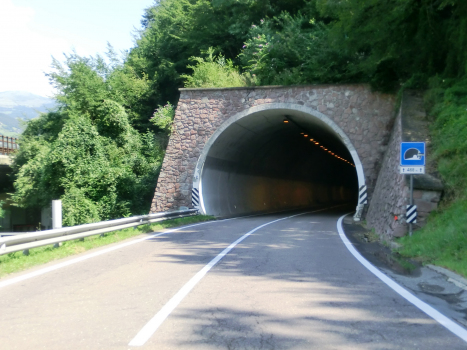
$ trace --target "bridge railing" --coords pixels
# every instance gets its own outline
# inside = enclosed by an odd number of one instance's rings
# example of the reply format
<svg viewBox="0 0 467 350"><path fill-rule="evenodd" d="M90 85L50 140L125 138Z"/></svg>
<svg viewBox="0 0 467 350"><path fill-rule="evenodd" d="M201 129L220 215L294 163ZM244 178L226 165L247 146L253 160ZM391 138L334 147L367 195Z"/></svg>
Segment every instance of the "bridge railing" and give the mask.
<svg viewBox="0 0 467 350"><path fill-rule="evenodd" d="M136 226L177 218L189 216L197 214L197 209L182 210L145 215L131 217L94 223L35 232L31 233L26 233L12 232L8 233L0 232L0 255L2 255L18 251L25 250L42 246L56 244L62 242L86 237L96 235L103 235L104 233Z"/></svg>
<svg viewBox="0 0 467 350"><path fill-rule="evenodd" d="M15 152L19 149L19 146L17 142L17 138L0 135L0 155L9 155Z"/></svg>

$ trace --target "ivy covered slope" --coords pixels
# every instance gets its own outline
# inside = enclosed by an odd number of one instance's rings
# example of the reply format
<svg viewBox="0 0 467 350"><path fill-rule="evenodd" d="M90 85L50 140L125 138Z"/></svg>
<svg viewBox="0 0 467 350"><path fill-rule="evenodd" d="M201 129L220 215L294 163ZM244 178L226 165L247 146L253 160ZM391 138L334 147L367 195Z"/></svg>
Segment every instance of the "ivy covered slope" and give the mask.
<svg viewBox="0 0 467 350"><path fill-rule="evenodd" d="M42 114L39 118L31 120L20 139L21 148L14 162L16 176L13 200L21 206L34 207L45 207L53 199L61 198L63 202L64 225L73 225L120 217L148 211L162 158L163 152L153 131L149 130L149 118L141 116L139 100L147 94L150 84L146 78L137 76L131 67L123 65L111 59L112 65L107 65L102 58L85 58L72 54L66 58L64 67L55 60L54 71L48 76L59 91L57 98L59 105L58 111Z"/></svg>

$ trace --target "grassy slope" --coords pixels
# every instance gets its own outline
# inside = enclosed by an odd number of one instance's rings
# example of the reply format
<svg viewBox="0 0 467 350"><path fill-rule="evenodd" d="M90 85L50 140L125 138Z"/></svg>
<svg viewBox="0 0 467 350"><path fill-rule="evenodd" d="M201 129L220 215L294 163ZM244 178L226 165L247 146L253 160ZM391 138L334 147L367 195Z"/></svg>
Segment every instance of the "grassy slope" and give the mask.
<svg viewBox="0 0 467 350"><path fill-rule="evenodd" d="M432 125L432 134L434 150L433 155L434 159L438 164L438 170L446 186L444 198L438 211L430 216L426 227L416 232L413 237L405 237L399 240L404 245L400 252L402 255L418 259L424 263L430 263L445 267L467 277L467 77L453 82L437 81L432 88L426 95L426 99L431 108L431 115L435 118Z"/></svg>
<svg viewBox="0 0 467 350"><path fill-rule="evenodd" d="M211 216L198 215L188 217L169 220L153 224L140 226L112 232L108 233L103 236L93 236L86 238L82 241L77 240L64 242L60 247L46 246L33 249L30 250L30 255L26 256L21 252L10 253L6 255L0 256L0 278L12 273L24 270L31 267L84 252L88 250L121 241L142 234L158 231L167 228L205 221L214 220Z"/></svg>

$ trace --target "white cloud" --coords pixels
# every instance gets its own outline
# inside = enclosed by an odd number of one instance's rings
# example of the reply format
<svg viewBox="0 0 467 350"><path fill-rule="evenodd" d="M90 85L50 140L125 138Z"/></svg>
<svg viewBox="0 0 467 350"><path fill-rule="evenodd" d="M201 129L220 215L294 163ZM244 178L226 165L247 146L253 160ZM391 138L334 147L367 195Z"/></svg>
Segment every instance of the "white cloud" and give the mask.
<svg viewBox="0 0 467 350"><path fill-rule="evenodd" d="M62 52L69 50L69 43L64 39L57 37L49 36L45 36L32 27L34 16L34 10L29 7L22 7L16 6L9 0L1 0L0 5L0 50L2 54L0 56L0 91L15 90L22 90L45 96L53 94L52 88L49 84L44 72L50 71L51 56L62 59Z"/></svg>

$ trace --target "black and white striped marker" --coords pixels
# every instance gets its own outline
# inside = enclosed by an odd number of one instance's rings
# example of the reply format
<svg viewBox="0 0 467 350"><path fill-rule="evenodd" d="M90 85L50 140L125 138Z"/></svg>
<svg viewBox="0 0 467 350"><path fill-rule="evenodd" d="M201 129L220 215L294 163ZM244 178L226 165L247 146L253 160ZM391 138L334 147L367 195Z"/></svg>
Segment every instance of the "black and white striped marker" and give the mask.
<svg viewBox="0 0 467 350"><path fill-rule="evenodd" d="M366 204L368 203L367 198L367 187L368 186L364 185L360 187L359 192L359 199L358 203L359 205Z"/></svg>
<svg viewBox="0 0 467 350"><path fill-rule="evenodd" d="M417 206L415 205L407 205L406 214L406 219L407 223L416 223L417 221Z"/></svg>
<svg viewBox="0 0 467 350"><path fill-rule="evenodd" d="M197 188L193 188L192 191L192 206L196 208L197 207L199 207L199 190Z"/></svg>

